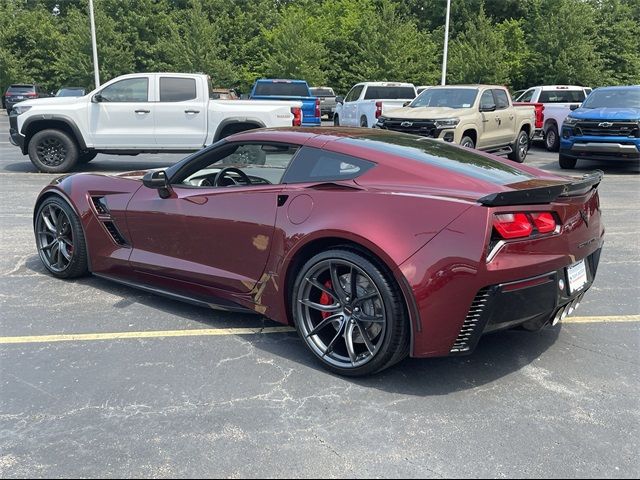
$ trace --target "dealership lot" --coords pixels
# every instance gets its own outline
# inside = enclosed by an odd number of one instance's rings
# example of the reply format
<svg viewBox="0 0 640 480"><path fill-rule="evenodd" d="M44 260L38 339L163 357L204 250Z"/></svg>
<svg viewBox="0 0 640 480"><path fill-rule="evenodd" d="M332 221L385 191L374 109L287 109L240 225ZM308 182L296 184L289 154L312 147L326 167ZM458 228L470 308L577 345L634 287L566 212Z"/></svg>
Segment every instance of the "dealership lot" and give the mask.
<svg viewBox="0 0 640 480"><path fill-rule="evenodd" d="M39 190L56 175L37 174L28 159L7 141L8 121L3 112L0 116L0 217L2 224L0 302L0 476L252 476L390 476L397 477L486 476L544 476L637 477L640 471L637 455L640 430L639 380L640 314L640 218L637 213L640 191L638 166L579 164L579 171L601 167L607 172L600 193L608 232L597 280L577 313L560 327L533 334L515 330L485 337L472 357L406 361L379 375L359 380L339 378L320 369L295 334L259 317L211 311L179 303L94 278L65 282L47 276L36 254L31 225L32 206ZM182 157L177 155L99 156L86 169L109 172L167 166ZM526 163L557 172L557 156L535 147Z"/></svg>

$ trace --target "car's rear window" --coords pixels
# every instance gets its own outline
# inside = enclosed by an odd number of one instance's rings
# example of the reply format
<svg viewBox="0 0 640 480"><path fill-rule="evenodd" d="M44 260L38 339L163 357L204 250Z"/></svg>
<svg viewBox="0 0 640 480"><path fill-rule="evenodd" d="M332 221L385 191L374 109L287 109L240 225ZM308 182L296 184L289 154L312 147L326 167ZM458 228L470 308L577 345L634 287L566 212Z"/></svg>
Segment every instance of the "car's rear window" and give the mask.
<svg viewBox="0 0 640 480"><path fill-rule="evenodd" d="M335 96L335 95L332 89L328 88L311 88L310 90L312 95L314 96L321 97L326 97Z"/></svg>
<svg viewBox="0 0 640 480"><path fill-rule="evenodd" d="M364 98L365 100L376 99L382 100L387 99L412 99L416 97L414 88L410 87L388 86L368 86Z"/></svg>
<svg viewBox="0 0 640 480"><path fill-rule="evenodd" d="M285 96L306 97L310 96L308 87L305 83L282 82L258 82L255 88L254 96Z"/></svg>
<svg viewBox="0 0 640 480"><path fill-rule="evenodd" d="M35 86L31 85L11 85L8 89L7 93L24 93L31 92L35 91Z"/></svg>
<svg viewBox="0 0 640 480"><path fill-rule="evenodd" d="M540 94L538 101L542 103L581 103L585 98L585 92L581 89L579 90L543 90Z"/></svg>
<svg viewBox="0 0 640 480"><path fill-rule="evenodd" d="M521 182L533 178L530 174L513 167L474 152L433 140L402 133L386 133L382 135L378 133L354 138L345 138L338 141L383 152L428 164L483 181L501 185L506 185Z"/></svg>

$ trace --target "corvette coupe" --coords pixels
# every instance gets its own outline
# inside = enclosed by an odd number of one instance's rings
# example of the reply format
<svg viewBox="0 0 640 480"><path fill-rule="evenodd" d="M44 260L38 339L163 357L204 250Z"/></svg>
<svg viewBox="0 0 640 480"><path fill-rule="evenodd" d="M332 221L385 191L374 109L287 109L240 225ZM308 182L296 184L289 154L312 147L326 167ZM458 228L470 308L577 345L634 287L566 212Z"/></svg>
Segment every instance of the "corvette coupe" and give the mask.
<svg viewBox="0 0 640 480"><path fill-rule="evenodd" d="M421 357L469 354L484 333L515 327L533 331L558 322L574 311L595 277L604 235L597 188L603 176L599 170L579 178L559 176L483 153L421 137L387 131L351 128L262 129L236 134L199 151L167 169L114 174L80 173L57 178L40 193L35 206L34 227L38 253L47 270L56 277L70 278L91 274L210 308L256 313L281 323L295 326L306 346L326 368L346 376L376 373L408 356Z"/></svg>

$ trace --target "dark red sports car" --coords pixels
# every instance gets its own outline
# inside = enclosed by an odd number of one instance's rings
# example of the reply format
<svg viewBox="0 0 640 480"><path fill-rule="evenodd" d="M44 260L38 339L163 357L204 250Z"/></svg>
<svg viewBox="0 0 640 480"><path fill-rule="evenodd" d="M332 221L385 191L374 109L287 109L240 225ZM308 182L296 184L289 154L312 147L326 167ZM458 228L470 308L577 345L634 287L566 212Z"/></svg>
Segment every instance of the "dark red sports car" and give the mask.
<svg viewBox="0 0 640 480"><path fill-rule="evenodd" d="M70 278L91 273L143 289L214 308L256 312L281 323L295 325L303 341L326 367L341 374L360 375L382 370L409 355L421 357L471 353L483 333L520 325L532 331L556 322L574 310L595 278L604 235L597 187L603 175L598 171L580 178L561 177L464 148L424 138L380 130L319 128L315 129L255 130L231 136L164 170L109 175L84 173L61 177L43 190L35 207L34 226L39 254L46 268L57 277Z"/></svg>

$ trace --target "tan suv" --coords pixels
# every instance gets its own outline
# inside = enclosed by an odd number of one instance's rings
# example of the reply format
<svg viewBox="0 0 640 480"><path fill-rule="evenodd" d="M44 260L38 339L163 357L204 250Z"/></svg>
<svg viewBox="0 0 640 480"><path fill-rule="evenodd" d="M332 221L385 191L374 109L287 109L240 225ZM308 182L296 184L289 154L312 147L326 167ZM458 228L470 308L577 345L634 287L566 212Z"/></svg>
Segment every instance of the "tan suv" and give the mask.
<svg viewBox="0 0 640 480"><path fill-rule="evenodd" d="M514 106L506 88L500 86L484 85L461 85L459 86L437 86L427 88L415 99L405 107L388 111L378 121L375 127L419 135L499 154L507 155L510 159L520 163L524 162L535 127L535 111L533 106Z"/></svg>

